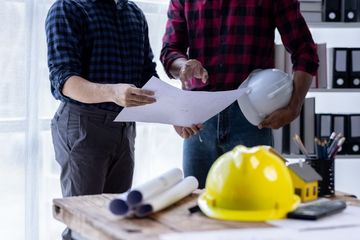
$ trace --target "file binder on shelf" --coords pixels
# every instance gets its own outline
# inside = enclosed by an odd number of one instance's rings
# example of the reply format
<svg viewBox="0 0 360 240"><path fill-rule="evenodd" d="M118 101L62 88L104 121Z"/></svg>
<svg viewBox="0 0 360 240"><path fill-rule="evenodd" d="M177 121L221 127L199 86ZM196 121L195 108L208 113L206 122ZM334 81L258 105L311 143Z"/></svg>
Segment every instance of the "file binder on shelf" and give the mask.
<svg viewBox="0 0 360 240"><path fill-rule="evenodd" d="M349 72L349 82L348 87L353 88L360 88L360 48L351 48L353 49L349 49L350 59L349 63L350 67Z"/></svg>
<svg viewBox="0 0 360 240"><path fill-rule="evenodd" d="M301 121L302 137L304 144L305 147L311 155L315 153L314 143L315 133L315 98L311 97L313 98L306 98L303 105L301 116Z"/></svg>
<svg viewBox="0 0 360 240"><path fill-rule="evenodd" d="M334 48L333 58L333 85L332 83L333 88L347 88L348 86L348 70L347 72L348 66L348 49L346 48Z"/></svg>
<svg viewBox="0 0 360 240"><path fill-rule="evenodd" d="M347 133L347 119L348 115L333 114L332 117L332 131L330 132L341 133L346 137ZM347 152L346 145L346 140L342 147L340 152L337 154L344 154Z"/></svg>
<svg viewBox="0 0 360 240"><path fill-rule="evenodd" d="M342 0L342 4L343 14L342 20L345 22L357 22L359 17L359 11L360 11L359 7L360 1L358 0Z"/></svg>
<svg viewBox="0 0 360 240"><path fill-rule="evenodd" d="M358 115L354 115L349 115L348 120L349 123L347 143L348 148L347 151L348 154L360 154L360 114Z"/></svg>
<svg viewBox="0 0 360 240"><path fill-rule="evenodd" d="M290 134L289 138L290 142L289 144L290 150L290 154L300 154L300 150L297 144L293 141L293 137L296 135L301 136L301 122L300 124L301 115L298 116L298 117L293 120L290 124L290 131L289 129Z"/></svg>
<svg viewBox="0 0 360 240"><path fill-rule="evenodd" d="M318 56L319 56L319 66L316 77L317 79L318 88L322 88L326 89L328 86L327 82L328 78L327 73L327 44L325 43L316 43Z"/></svg>
<svg viewBox="0 0 360 240"><path fill-rule="evenodd" d="M292 139L290 137L290 124L288 124L282 127L282 153L286 154L290 154L290 141L292 141Z"/></svg>
<svg viewBox="0 0 360 240"><path fill-rule="evenodd" d="M324 0L323 3L323 21L328 22L339 22L342 20L341 13L341 6L342 8L341 0Z"/></svg>
<svg viewBox="0 0 360 240"><path fill-rule="evenodd" d="M320 139L327 139L330 137L332 130L332 114L316 114L316 136Z"/></svg>
<svg viewBox="0 0 360 240"><path fill-rule="evenodd" d="M274 146L275 150L279 153L283 153L283 128L278 128L280 129L272 129L273 136L274 140Z"/></svg>

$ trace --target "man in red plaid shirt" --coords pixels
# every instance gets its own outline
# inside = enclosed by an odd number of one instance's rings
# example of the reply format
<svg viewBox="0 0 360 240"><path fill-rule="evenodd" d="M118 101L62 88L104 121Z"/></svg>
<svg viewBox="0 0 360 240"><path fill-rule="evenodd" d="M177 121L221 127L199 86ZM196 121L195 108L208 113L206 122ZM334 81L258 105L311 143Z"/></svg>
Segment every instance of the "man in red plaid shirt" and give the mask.
<svg viewBox="0 0 360 240"><path fill-rule="evenodd" d="M271 129L276 129L289 123L297 117L300 112L303 101L311 84L312 76L317 72L318 64L318 58L314 42L307 26L300 12L298 0L171 0L168 12L168 19L161 54L161 60L168 75L172 78L179 78L184 89L191 90L219 91L236 89L254 69L265 69L274 67L274 35L277 27L287 51L291 53L293 68L294 91L290 102L287 106L272 113L257 127L250 124L246 119L235 102L223 111L201 125L195 125L191 128L175 127L178 134L184 138L184 159L183 163L185 175L192 175L198 178L201 187L205 187L205 180L210 167L217 157L239 144L247 146L264 145L273 145L273 139ZM193 134L200 133L200 138Z"/></svg>

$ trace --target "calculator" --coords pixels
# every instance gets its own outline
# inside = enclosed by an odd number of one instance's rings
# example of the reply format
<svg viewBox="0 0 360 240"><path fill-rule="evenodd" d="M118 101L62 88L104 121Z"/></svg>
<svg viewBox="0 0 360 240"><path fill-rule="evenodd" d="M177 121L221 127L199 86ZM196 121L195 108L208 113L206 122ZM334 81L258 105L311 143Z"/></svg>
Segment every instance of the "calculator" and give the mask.
<svg viewBox="0 0 360 240"><path fill-rule="evenodd" d="M323 201L312 203L302 206L299 207L293 211L287 214L287 218L299 219L310 220L316 220L320 218L334 214L340 212L346 208L346 203L345 201L337 200L331 200L327 201Z"/></svg>

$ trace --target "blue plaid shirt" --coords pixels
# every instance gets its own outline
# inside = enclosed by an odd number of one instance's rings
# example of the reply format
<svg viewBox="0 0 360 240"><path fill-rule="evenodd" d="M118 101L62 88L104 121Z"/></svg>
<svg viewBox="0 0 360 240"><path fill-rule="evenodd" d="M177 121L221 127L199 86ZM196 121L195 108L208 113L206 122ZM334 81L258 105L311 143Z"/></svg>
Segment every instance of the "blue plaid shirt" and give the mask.
<svg viewBox="0 0 360 240"><path fill-rule="evenodd" d="M148 27L145 17L140 9L133 3L126 0L118 0L117 4L112 0L57 0L50 9L46 21L46 30L48 49L48 64L50 72L51 91L54 97L59 100L74 103L86 107L96 107L102 109L119 112L122 108L114 103L84 104L62 95L62 89L65 82L70 76L80 76L92 82L108 84L121 83L133 84L138 87L142 87L152 75L156 75L155 65L148 37Z"/></svg>

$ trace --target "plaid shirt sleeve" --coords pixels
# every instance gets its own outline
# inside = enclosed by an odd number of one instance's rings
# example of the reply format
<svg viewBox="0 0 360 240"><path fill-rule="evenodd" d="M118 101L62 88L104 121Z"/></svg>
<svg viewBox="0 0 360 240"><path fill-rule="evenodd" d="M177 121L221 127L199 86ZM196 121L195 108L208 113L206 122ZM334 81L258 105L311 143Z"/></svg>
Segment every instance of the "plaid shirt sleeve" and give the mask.
<svg viewBox="0 0 360 240"><path fill-rule="evenodd" d="M146 85L144 84L153 76L159 77L156 71L156 63L153 61L154 57L150 44L150 42L148 34L148 24L147 24L145 16L143 16L145 29L144 34L145 38L144 55L144 67L142 75L142 85Z"/></svg>
<svg viewBox="0 0 360 240"><path fill-rule="evenodd" d="M186 20L184 14L184 4L183 0L171 0L170 5L168 11L168 20L166 26L166 32L163 38L163 46L161 52L160 59L164 66L166 72L170 78L173 78L169 71L171 65L176 59L181 58L188 58L187 53L188 46L189 46Z"/></svg>
<svg viewBox="0 0 360 240"><path fill-rule="evenodd" d="M61 100L68 99L67 97L62 94L62 89L65 82L70 76L80 76L82 71L81 57L81 53L83 49L80 39L82 35L83 28L82 21L84 18L82 15L81 9L77 9L75 4L71 4L66 1L56 1L49 11L45 22L48 50L48 63L50 74L51 87L55 96Z"/></svg>
<svg viewBox="0 0 360 240"><path fill-rule="evenodd" d="M293 64L293 69L294 71L298 70L306 72L310 74L315 75L317 71L319 59L318 58L316 46L313 40L310 32L303 17L302 16L299 8L299 4L298 0L277 0L275 6L274 15L276 16L275 21L276 26L280 33L284 45L289 53L291 53L291 57Z"/></svg>

